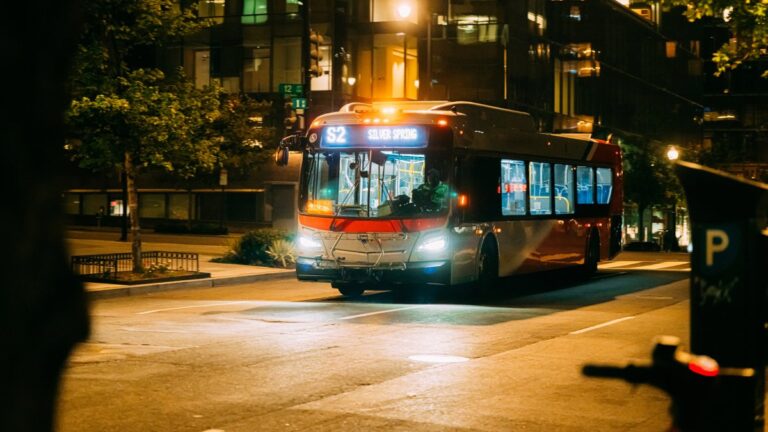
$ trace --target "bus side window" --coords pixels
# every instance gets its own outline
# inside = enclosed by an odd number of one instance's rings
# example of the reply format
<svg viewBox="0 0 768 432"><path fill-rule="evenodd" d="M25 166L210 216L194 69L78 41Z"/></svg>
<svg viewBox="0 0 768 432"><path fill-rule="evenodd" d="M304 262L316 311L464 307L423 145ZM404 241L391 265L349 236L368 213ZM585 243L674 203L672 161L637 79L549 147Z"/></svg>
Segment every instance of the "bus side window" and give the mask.
<svg viewBox="0 0 768 432"><path fill-rule="evenodd" d="M554 166L555 196L555 214L571 214L575 212L574 199L574 192L573 169L572 165L556 164Z"/></svg>
<svg viewBox="0 0 768 432"><path fill-rule="evenodd" d="M550 164L543 162L529 162L530 190L530 209L531 215L548 215L552 213L551 204L552 194L551 181Z"/></svg>
<svg viewBox="0 0 768 432"><path fill-rule="evenodd" d="M596 172L597 174L597 204L607 204L609 203L612 191L612 174L610 168L597 168Z"/></svg>
<svg viewBox="0 0 768 432"><path fill-rule="evenodd" d="M527 181L525 173L525 162L520 160L501 159L501 171L500 184L498 187L498 191L501 196L501 205L502 215L508 216L513 215L526 215L527 211L527 202L526 198L527 186Z"/></svg>
<svg viewBox="0 0 768 432"><path fill-rule="evenodd" d="M577 202L580 204L594 204L594 173L592 167L578 166L577 169Z"/></svg>

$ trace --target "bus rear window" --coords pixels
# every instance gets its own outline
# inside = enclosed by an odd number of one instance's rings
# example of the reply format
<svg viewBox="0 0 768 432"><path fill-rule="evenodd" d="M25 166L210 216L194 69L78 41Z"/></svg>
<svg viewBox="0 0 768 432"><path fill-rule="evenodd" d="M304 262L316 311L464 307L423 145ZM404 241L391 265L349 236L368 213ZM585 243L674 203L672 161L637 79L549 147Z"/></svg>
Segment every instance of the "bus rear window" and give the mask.
<svg viewBox="0 0 768 432"><path fill-rule="evenodd" d="M608 204L610 200L612 191L612 174L610 168L596 168L597 178L597 204Z"/></svg>

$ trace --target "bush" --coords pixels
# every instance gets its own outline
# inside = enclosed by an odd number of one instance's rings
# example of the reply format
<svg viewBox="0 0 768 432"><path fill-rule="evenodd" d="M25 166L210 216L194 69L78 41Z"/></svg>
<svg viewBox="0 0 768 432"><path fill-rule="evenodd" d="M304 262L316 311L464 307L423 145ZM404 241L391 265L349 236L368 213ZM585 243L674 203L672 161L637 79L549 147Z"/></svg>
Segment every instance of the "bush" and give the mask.
<svg viewBox="0 0 768 432"><path fill-rule="evenodd" d="M266 252L273 260L275 264L285 268L296 262L296 252L293 243L287 240L281 239L273 241L271 245L267 248Z"/></svg>
<svg viewBox="0 0 768 432"><path fill-rule="evenodd" d="M288 241L292 240L287 232L275 229L259 229L245 232L232 246L230 251L219 261L242 264L261 265L273 265L274 259L267 251L268 247L272 246L274 242L281 240Z"/></svg>

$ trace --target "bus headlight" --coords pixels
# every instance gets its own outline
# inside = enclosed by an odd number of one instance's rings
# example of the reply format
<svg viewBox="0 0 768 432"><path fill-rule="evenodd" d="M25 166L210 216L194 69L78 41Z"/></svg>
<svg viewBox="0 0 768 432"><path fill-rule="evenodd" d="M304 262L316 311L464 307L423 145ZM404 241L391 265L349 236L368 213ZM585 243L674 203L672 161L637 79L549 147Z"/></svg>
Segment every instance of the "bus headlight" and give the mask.
<svg viewBox="0 0 768 432"><path fill-rule="evenodd" d="M320 241L303 234L298 237L298 243L301 248L306 250L309 249L318 249L322 248L322 244Z"/></svg>
<svg viewBox="0 0 768 432"><path fill-rule="evenodd" d="M447 239L445 235L438 236L425 239L417 248L418 251L431 252L438 252L442 251L446 249L448 244Z"/></svg>

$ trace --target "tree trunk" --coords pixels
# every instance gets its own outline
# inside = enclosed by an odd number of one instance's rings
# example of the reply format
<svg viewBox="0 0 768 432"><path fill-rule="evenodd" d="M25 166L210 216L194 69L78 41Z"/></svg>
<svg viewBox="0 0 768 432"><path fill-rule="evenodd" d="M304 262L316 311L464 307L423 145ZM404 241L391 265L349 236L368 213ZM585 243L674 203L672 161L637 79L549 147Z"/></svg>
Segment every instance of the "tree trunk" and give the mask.
<svg viewBox="0 0 768 432"><path fill-rule="evenodd" d="M639 241L642 241L641 242L646 240L645 232L644 227L644 213L647 206L643 205L643 206L638 205L638 219Z"/></svg>
<svg viewBox="0 0 768 432"><path fill-rule="evenodd" d="M130 225L132 248L131 246L133 265L133 272L138 273L143 272L143 266L141 256L141 238L138 208L138 196L137 187L135 181L135 168L133 164L132 157L129 152L125 152L124 157L124 170L126 175L128 194L128 205L130 220Z"/></svg>

